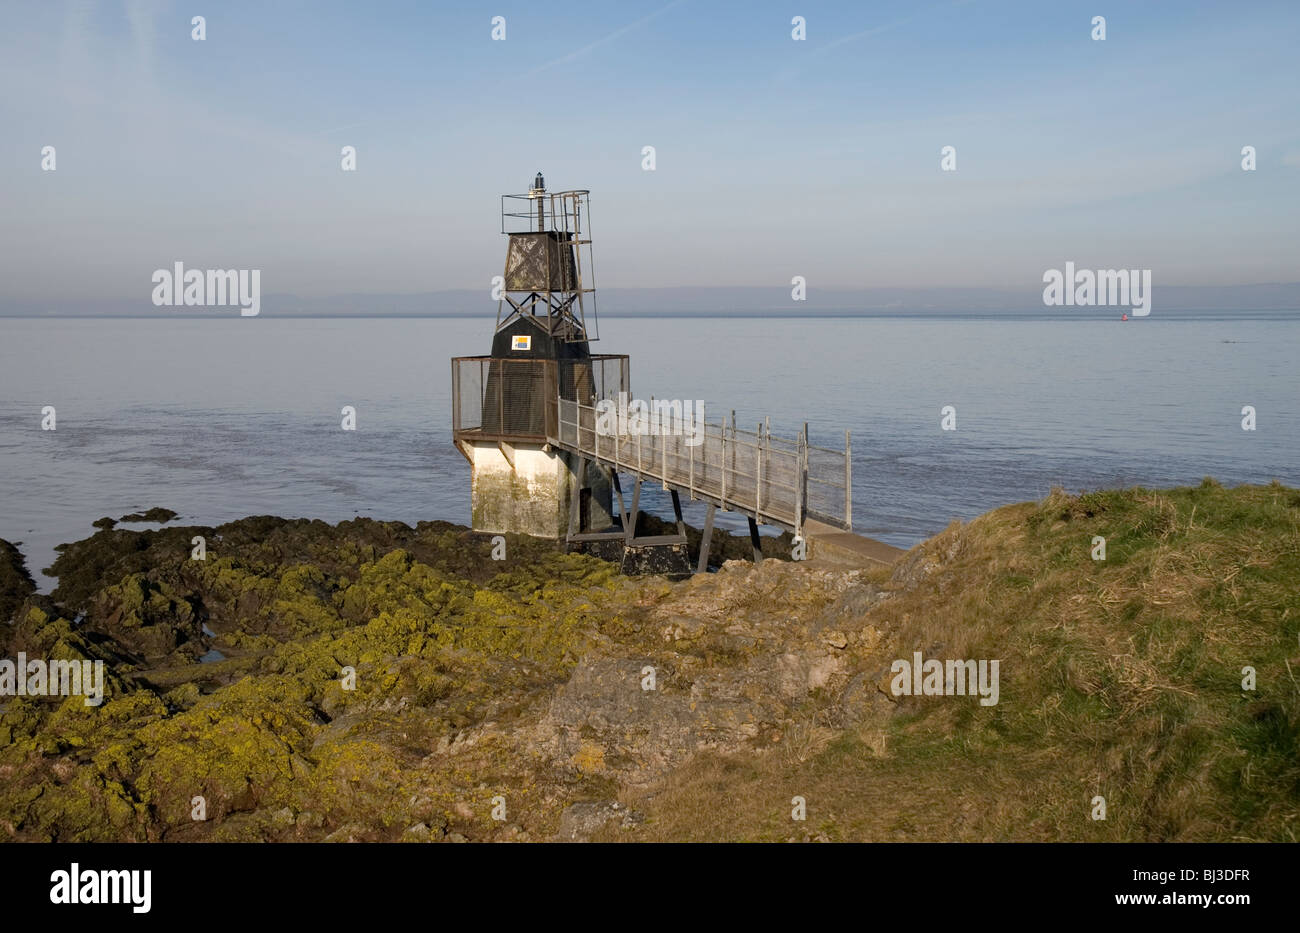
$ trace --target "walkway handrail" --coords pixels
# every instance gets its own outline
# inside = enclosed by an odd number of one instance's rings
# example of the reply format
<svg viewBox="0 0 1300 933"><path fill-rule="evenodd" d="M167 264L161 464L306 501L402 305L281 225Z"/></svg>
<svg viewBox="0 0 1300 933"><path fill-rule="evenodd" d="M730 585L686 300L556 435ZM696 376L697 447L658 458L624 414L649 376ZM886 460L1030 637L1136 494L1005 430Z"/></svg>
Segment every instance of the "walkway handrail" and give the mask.
<svg viewBox="0 0 1300 933"><path fill-rule="evenodd" d="M720 424L704 422L699 435L694 435L694 422L661 424L658 433L620 433L597 430L600 414L594 406L559 398L556 436L547 438L550 443L614 469L660 483L664 488L686 492L693 499L710 501L722 509L747 514L760 523L774 524L800 534L806 518L813 518L836 527L851 529L851 473L847 431L845 451L836 451L807 444L807 426L795 440L775 436L760 423L754 432L738 429L733 418Z"/></svg>

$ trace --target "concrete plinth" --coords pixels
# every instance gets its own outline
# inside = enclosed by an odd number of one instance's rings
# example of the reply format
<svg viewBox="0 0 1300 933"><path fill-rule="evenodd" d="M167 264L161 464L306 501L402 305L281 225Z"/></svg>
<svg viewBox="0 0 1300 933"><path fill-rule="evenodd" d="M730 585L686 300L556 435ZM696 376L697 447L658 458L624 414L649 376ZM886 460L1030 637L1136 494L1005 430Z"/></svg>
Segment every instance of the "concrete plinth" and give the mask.
<svg viewBox="0 0 1300 933"><path fill-rule="evenodd" d="M891 565L906 552L902 549L809 519L804 526L804 533L808 543L810 559L833 564L852 566Z"/></svg>
<svg viewBox="0 0 1300 933"><path fill-rule="evenodd" d="M574 493L577 458L567 452L548 448L542 445L483 443L466 445L471 459L472 483L472 526L474 530L491 533L517 533L552 539L564 539L569 529L571 500ZM590 490L589 499L586 495L587 530L607 528L611 523L611 490L607 477L589 463L583 485Z"/></svg>

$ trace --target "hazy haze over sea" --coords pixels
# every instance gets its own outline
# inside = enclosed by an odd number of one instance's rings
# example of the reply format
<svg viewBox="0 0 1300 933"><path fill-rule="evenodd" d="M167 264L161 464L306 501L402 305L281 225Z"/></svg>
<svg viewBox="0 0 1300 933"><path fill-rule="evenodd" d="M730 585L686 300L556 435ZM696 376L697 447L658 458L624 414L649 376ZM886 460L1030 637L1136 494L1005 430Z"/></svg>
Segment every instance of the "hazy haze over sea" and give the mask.
<svg viewBox="0 0 1300 933"><path fill-rule="evenodd" d="M1070 489L1195 483L1208 474L1228 483L1300 482L1300 317L1294 312L1160 314L1122 324L1111 310L1047 309L1041 314L835 318L606 318L593 351L630 354L634 396L704 399L711 422L734 408L743 428L770 416L773 432L791 436L808 420L813 442L836 447L853 431L854 530L903 547L998 505L1042 497L1055 483ZM359 515L404 521L469 519L469 468L450 442L450 356L487 353L494 325L491 311L471 318L184 318L0 319L0 537L20 542L34 573L51 563L54 545L90 535L92 520L158 505L178 510L181 523L214 524L252 514L312 517L333 522ZM358 431L340 430L342 406L357 407ZM957 431L940 431L940 409L957 408ZM1258 431L1241 430L1243 405L1257 408ZM57 408L57 431L41 431L41 408Z"/></svg>

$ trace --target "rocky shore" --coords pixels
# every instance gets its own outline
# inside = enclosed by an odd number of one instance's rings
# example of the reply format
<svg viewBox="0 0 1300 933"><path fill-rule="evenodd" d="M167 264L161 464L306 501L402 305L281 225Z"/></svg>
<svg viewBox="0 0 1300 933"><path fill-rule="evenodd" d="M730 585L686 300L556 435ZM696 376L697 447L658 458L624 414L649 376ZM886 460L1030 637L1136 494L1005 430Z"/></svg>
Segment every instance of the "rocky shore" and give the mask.
<svg viewBox="0 0 1300 933"><path fill-rule="evenodd" d="M38 595L16 546L0 541L0 655L106 662L105 702L94 708L73 697L0 696L0 840L399 840L1294 839L1300 810L1300 696L1288 671L1300 669L1300 493L1277 485L1226 490L1209 481L1197 488L1054 495L953 526L888 567L870 570L776 560L725 560L717 572L680 580L623 576L612 563L508 535L505 560L492 560L492 539L446 523L320 522L256 516L221 526L132 531L107 526L59 551L52 594ZM990 707L969 696L898 696L890 664L917 651L931 657L1000 659L1001 699ZM714 544L722 559L748 554L747 539ZM1092 555L1096 535L1109 541L1105 561ZM1109 806L1105 821L1092 814L1097 795ZM1245 666L1257 672L1253 690L1242 687Z"/></svg>

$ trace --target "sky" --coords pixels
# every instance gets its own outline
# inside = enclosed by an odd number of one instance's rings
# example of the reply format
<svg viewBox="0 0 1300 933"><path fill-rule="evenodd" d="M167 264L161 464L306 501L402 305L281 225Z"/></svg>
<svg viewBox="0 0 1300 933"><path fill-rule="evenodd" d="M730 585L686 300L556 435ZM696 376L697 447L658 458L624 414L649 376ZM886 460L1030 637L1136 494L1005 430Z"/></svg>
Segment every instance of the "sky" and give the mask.
<svg viewBox="0 0 1300 933"><path fill-rule="evenodd" d="M811 288L952 287L1039 288L1046 268L1150 268L1158 284L1223 285L1300 280L1300 2L1121 2L1114 0L839 2L646 2L213 2L16 0L0 12L0 299L150 299L152 271L170 267L260 269L262 292L314 296L487 288L504 263L498 196L524 190L539 170L551 189L590 188L597 287L780 285L801 274ZM357 171L341 170L341 147L356 147ZM957 171L941 171L942 147L955 146ZM1244 145L1256 147L1257 170L1241 170ZM44 146L56 147L56 171L41 170ZM205 15L206 39L194 42L192 16ZM1096 15L1106 16L1106 40L1091 39ZM643 146L655 146L655 171L643 171ZM494 16L505 17L506 39L492 40ZM807 39L792 39L793 17L804 17Z"/></svg>

